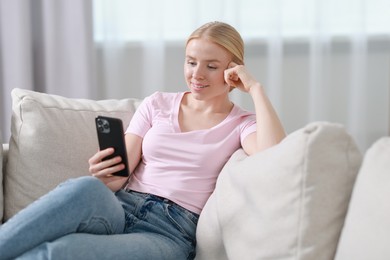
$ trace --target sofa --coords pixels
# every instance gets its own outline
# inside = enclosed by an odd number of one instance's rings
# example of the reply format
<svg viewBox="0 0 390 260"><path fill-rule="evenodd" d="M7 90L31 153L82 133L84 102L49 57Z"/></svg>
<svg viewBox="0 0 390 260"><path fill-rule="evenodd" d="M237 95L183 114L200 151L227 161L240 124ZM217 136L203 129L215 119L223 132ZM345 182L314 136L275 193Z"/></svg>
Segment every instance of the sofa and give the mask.
<svg viewBox="0 0 390 260"><path fill-rule="evenodd" d="M390 248L387 244L390 239L390 190L390 137L382 137L363 153L357 147L353 139L341 124L329 122L313 122L289 134L280 144L249 157L240 149L233 154L221 171L214 192L207 202L200 216L197 232L197 259L217 260L222 259L329 260L381 260L390 259ZM11 92L12 102L11 137L0 148L2 173L0 177L0 218L4 224L15 214L63 181L67 179L89 174L87 160L98 148L94 119L98 114L121 118L126 127L134 112L142 100L133 98L117 100L97 100L75 99L15 88Z"/></svg>

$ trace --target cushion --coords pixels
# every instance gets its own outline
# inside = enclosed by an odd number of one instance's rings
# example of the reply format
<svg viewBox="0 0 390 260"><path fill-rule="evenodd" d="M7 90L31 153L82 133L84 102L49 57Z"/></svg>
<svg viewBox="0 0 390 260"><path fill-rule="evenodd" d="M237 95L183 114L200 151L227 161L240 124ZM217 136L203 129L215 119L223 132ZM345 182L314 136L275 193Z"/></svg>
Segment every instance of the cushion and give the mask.
<svg viewBox="0 0 390 260"><path fill-rule="evenodd" d="M347 216L336 255L336 260L348 260L352 259L356 260L377 259L390 259L390 250L389 246L390 236L390 205L389 201L390 195L390 137L383 137L373 144L367 151L354 188Z"/></svg>
<svg viewBox="0 0 390 260"><path fill-rule="evenodd" d="M98 115L102 115L121 118L126 128L136 108L140 101L136 99L108 100L97 101L82 99L73 99L15 88L12 92L12 105L11 136L9 150L9 159L7 165L7 174L5 178L5 221L42 195L46 193L60 183L67 179L84 175L89 175L88 166L88 160L98 149L98 145L94 119Z"/></svg>
<svg viewBox="0 0 390 260"><path fill-rule="evenodd" d="M341 125L324 122L315 122L288 135L280 144L248 157L242 150L238 150L224 167L218 179L215 190L206 204L200 216L197 232L197 259L278 259L282 260L299 259L304 260L333 259L354 183L361 161L361 155L354 141Z"/></svg>

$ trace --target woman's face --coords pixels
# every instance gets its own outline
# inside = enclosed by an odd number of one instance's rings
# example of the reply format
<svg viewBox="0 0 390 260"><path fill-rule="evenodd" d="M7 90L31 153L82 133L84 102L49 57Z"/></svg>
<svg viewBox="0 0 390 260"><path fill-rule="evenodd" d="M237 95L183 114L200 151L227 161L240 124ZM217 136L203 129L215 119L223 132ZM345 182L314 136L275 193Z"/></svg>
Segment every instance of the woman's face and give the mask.
<svg viewBox="0 0 390 260"><path fill-rule="evenodd" d="M226 49L206 39L199 38L197 39L193 39L188 42L186 49L186 54L184 68L185 79L191 92L196 99L204 100L222 96L225 97L229 92L230 88L226 83L224 79L224 72L228 67L229 63L231 62L232 56Z"/></svg>

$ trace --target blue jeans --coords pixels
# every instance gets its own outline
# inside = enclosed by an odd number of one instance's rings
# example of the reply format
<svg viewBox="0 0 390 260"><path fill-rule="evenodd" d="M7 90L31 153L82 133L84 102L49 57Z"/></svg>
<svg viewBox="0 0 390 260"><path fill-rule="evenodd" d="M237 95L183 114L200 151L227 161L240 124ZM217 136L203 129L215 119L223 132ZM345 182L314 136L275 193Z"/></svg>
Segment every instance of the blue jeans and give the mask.
<svg viewBox="0 0 390 260"><path fill-rule="evenodd" d="M0 227L0 259L136 259L193 259L195 255L195 248L196 244L195 235L198 215L189 211L166 199L154 195L122 190L115 193L111 192L101 181L93 177L82 177L64 182L55 189L42 197L20 212Z"/></svg>

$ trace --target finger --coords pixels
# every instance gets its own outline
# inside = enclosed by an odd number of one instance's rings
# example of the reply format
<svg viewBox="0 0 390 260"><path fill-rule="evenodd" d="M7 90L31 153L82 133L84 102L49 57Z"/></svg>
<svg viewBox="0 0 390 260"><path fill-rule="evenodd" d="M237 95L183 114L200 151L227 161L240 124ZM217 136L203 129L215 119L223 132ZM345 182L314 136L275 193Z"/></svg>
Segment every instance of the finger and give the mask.
<svg viewBox="0 0 390 260"><path fill-rule="evenodd" d="M91 164L90 165L89 169L90 173L97 173L105 169L106 168L108 168L118 164L122 161L122 158L120 156L116 156L116 157L101 161Z"/></svg>
<svg viewBox="0 0 390 260"><path fill-rule="evenodd" d="M232 86L236 86L236 83L237 85L239 79L238 75L234 69L233 68L225 70L224 74L224 78L228 85Z"/></svg>
<svg viewBox="0 0 390 260"><path fill-rule="evenodd" d="M93 164L99 163L101 161L106 157L114 153L114 149L112 148L107 148L107 149L99 151L92 156L88 161L90 165Z"/></svg>
<svg viewBox="0 0 390 260"><path fill-rule="evenodd" d="M238 64L232 61L228 64L228 68L227 66L228 69L232 68L236 66L238 66Z"/></svg>
<svg viewBox="0 0 390 260"><path fill-rule="evenodd" d="M98 172L92 174L92 176L100 178L105 178L112 177L114 173L115 173L124 169L125 167L126 166L122 163L111 167L105 168L101 170Z"/></svg>
<svg viewBox="0 0 390 260"><path fill-rule="evenodd" d="M102 150L97 152L90 158L88 162L89 162L90 165L93 164L99 163L102 159L108 155L110 150L108 149L104 150Z"/></svg>

